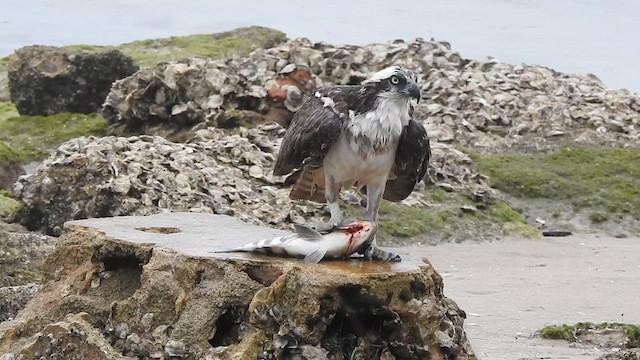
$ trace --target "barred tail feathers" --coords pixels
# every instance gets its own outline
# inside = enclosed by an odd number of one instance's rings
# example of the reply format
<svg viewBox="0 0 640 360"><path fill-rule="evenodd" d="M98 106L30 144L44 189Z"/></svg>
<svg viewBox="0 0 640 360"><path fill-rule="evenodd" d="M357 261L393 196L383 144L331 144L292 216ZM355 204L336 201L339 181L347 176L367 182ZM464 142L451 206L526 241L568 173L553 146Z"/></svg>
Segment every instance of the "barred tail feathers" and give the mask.
<svg viewBox="0 0 640 360"><path fill-rule="evenodd" d="M326 202L324 191L325 185L324 174L323 167L313 169L305 168L297 171L291 175L292 179L290 181L295 179L295 182L289 195L289 198L293 200L298 200L302 199L309 200L320 203Z"/></svg>

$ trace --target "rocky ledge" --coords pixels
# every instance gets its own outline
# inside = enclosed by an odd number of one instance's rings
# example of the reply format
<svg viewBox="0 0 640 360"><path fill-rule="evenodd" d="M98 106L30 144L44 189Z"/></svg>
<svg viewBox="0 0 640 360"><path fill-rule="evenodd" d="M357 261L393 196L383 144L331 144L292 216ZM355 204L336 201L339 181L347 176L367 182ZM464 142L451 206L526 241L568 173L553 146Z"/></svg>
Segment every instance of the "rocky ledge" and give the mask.
<svg viewBox="0 0 640 360"><path fill-rule="evenodd" d="M0 352L11 358L122 359L134 357L157 359L179 358L196 359L475 359L463 328L465 313L443 295L443 280L427 260L406 259L400 263L365 262L357 259L306 266L296 259L271 258L248 254L217 254L212 252L259 238L277 236L284 231L246 224L224 215L188 213L164 213L143 217L121 217L72 221L65 224L64 233L44 265L46 277L42 290L14 319L0 324Z"/></svg>

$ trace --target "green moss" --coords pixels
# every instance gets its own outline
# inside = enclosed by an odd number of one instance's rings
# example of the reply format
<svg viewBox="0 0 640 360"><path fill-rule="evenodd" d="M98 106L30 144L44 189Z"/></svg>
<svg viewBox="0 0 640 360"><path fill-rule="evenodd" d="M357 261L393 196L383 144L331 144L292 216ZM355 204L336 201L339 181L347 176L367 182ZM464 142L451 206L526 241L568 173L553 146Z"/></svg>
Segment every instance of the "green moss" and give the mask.
<svg viewBox="0 0 640 360"><path fill-rule="evenodd" d="M286 41L286 35L277 30L261 27L249 27L213 34L199 34L184 36L176 36L164 38L141 40L119 45L114 47L133 59L139 66L153 66L160 62L175 60L195 56L211 58L222 58L234 56L245 56L255 49L271 47ZM111 47L88 45L70 45L66 48L89 51L101 51Z"/></svg>
<svg viewBox="0 0 640 360"><path fill-rule="evenodd" d="M572 342L576 340L574 333L574 326L564 325L557 326L552 324L551 326L547 326L540 331L540 337L548 339L560 340L564 340Z"/></svg>
<svg viewBox="0 0 640 360"><path fill-rule="evenodd" d="M512 154L485 155L471 154L478 166L479 171L490 176L492 186L515 196L527 198L543 198L570 202L577 210L588 208L608 214L626 214L640 220L640 149L590 149L570 147L565 147L550 155ZM595 216L595 221L601 220L602 216Z"/></svg>
<svg viewBox="0 0 640 360"><path fill-rule="evenodd" d="M286 36L283 32L273 29L263 27L253 26L212 34L197 34L185 36L176 36L164 38L140 40L115 46L105 46L82 44L63 46L66 48L83 51L95 52L113 48L118 49L131 58L140 66L153 66L160 62L183 59L187 57L198 56L213 58L221 58L233 56L245 56L255 49L272 47L287 40ZM0 58L0 72L6 72L9 56Z"/></svg>
<svg viewBox="0 0 640 360"><path fill-rule="evenodd" d="M529 225L523 215L511 208L506 202L496 201L488 206L484 213L488 221L492 221L503 224L502 225L504 233L510 235L516 235L527 238L539 238L543 236L540 230Z"/></svg>
<svg viewBox="0 0 640 360"><path fill-rule="evenodd" d="M19 116L19 114L17 110L13 104L9 102L0 102L0 121L7 119L11 117Z"/></svg>
<svg viewBox="0 0 640 360"><path fill-rule="evenodd" d="M410 239L427 233L436 238L445 239L452 238L460 240L458 235L463 234L474 237L474 231L468 229L493 229L506 235L516 235L531 238L537 238L542 236L541 232L537 229L528 225L523 216L503 202L496 202L489 204L476 204L467 196L458 192L449 192L437 187L428 187L425 193L427 199L434 203L432 207L427 208L419 207L412 207L399 203L384 201L380 204L379 219L379 234L382 239ZM347 204L342 201L341 206L347 217L361 217L364 210L361 206Z"/></svg>
<svg viewBox="0 0 640 360"><path fill-rule="evenodd" d="M7 219L11 219L18 212L21 207L20 202L12 198L10 194L6 191L0 190L0 218Z"/></svg>
<svg viewBox="0 0 640 360"><path fill-rule="evenodd" d="M543 237L542 231L532 226L525 223L516 223L513 222L509 223L503 224L503 230L506 235L518 236L529 239L534 239Z"/></svg>
<svg viewBox="0 0 640 360"><path fill-rule="evenodd" d="M102 51L106 49L107 49L111 48L107 46L93 45L80 44L78 45L70 45L64 46L64 48L81 51L96 52Z"/></svg>
<svg viewBox="0 0 640 360"><path fill-rule="evenodd" d="M590 214L589 213L589 218L591 222L596 224L605 222L609 220L609 216L605 213L597 211Z"/></svg>
<svg viewBox="0 0 640 360"><path fill-rule="evenodd" d="M487 210L489 215L490 216L501 222L507 222L526 223L524 216L514 210L507 204L503 202L496 202L491 205Z"/></svg>
<svg viewBox="0 0 640 360"><path fill-rule="evenodd" d="M382 202L380 206L380 232L382 236L409 238L432 231L439 231L444 229L447 221L455 217L455 213L449 210L442 210L430 211L425 209L415 208L400 204L388 202Z"/></svg>
<svg viewBox="0 0 640 360"><path fill-rule="evenodd" d="M543 338L550 339L565 340L571 342L577 341L580 333L594 330L614 329L612 330L622 329L627 337L626 348L634 348L640 346L640 326L631 324L615 323L604 323L596 324L589 322L581 322L574 325L568 325L564 324L559 326L555 325L547 326L539 331L539 336Z"/></svg>
<svg viewBox="0 0 640 360"><path fill-rule="evenodd" d="M61 113L48 116L17 116L4 119L0 119L0 142L6 143L18 156L18 162L25 163L42 159L47 155L49 150L70 139L77 137L90 135L103 136L107 134L107 123L101 116L94 114L89 115Z"/></svg>
<svg viewBox="0 0 640 360"><path fill-rule="evenodd" d="M20 154L16 152L13 148L4 142L0 140L0 165L6 162L21 163L21 158Z"/></svg>

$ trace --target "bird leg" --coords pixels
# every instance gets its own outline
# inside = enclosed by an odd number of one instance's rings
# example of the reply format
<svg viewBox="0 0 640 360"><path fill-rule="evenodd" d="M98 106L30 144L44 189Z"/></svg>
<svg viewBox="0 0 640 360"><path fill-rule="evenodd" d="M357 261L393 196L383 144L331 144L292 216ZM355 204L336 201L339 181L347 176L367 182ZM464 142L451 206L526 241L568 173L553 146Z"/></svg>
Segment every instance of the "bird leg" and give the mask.
<svg viewBox="0 0 640 360"><path fill-rule="evenodd" d="M383 195L386 183L386 178L385 181L382 185L367 185L367 204L364 216L364 221L375 221L377 224L380 203ZM389 261L398 262L402 260L400 256L398 255L382 249L376 243L377 236L376 234L370 244L366 244L360 249L359 253L364 255L365 259L370 260L380 260L384 262Z"/></svg>
<svg viewBox="0 0 640 360"><path fill-rule="evenodd" d="M327 176L325 183L325 195L330 213L330 220L326 223L319 223L314 225L313 228L320 233L328 233L334 230L335 228L343 226L356 221L355 219L344 219L338 202L339 196L339 192L341 188L341 183L337 182L331 177Z"/></svg>

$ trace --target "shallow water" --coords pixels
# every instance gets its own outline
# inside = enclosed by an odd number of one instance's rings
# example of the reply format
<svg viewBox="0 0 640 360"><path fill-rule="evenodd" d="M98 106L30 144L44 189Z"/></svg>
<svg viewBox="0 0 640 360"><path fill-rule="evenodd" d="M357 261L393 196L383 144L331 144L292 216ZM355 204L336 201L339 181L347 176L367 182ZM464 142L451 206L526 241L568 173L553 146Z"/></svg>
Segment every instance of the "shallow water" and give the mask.
<svg viewBox="0 0 640 360"><path fill-rule="evenodd" d="M1 0L0 5L0 57L22 46L32 44L62 45L79 43L113 45L140 39L222 31L242 26L261 25L280 29L292 37L306 36L313 41L325 41L337 44L361 44L398 38L433 37L451 42L454 49L471 58L483 58L490 55L511 63L528 63L544 65L566 72L590 72L595 74L608 86L640 92L640 73L635 67L640 57L637 35L640 31L640 0L603 1L599 0L489 0L408 1L367 0L308 2L290 0L266 2L253 0L237 1L226 0L216 1L194 0L173 1L163 0Z"/></svg>

